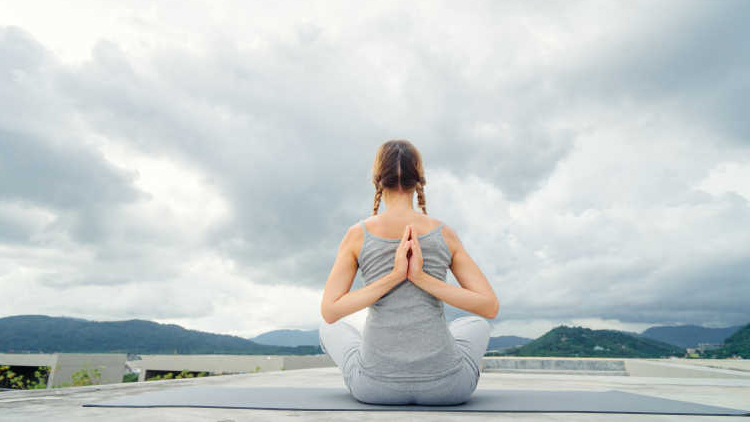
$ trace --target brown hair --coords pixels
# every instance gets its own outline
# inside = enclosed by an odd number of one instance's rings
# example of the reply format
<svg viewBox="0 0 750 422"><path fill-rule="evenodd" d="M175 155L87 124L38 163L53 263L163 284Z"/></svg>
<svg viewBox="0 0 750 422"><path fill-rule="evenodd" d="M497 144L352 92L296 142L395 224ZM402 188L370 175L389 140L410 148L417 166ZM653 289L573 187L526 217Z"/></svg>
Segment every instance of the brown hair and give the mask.
<svg viewBox="0 0 750 422"><path fill-rule="evenodd" d="M418 200L418 205L422 210L427 215L424 191L424 186L426 182L421 156L419 152L413 144L406 140L389 140L381 145L378 149L372 171L372 181L376 188L374 203L373 215L377 214L384 188L396 190L400 187L406 191L416 189Z"/></svg>

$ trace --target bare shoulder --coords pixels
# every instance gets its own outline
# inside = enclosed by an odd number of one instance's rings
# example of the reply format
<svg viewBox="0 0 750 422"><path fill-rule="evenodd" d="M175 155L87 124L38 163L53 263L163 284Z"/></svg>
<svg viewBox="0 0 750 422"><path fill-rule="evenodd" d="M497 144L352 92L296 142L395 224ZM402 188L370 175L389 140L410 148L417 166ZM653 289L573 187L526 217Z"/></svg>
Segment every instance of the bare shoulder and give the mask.
<svg viewBox="0 0 750 422"><path fill-rule="evenodd" d="M420 214L418 218L421 219L421 223L424 228L424 232L427 233L434 230L442 224L445 224L440 219L433 217L429 215Z"/></svg>
<svg viewBox="0 0 750 422"><path fill-rule="evenodd" d="M361 220L367 224L371 223L380 224L378 223L382 220L382 216L381 214L377 214L375 215L370 215L366 217ZM354 224L358 226L360 226L361 227L358 222Z"/></svg>
<svg viewBox="0 0 750 422"><path fill-rule="evenodd" d="M451 253L451 257L455 256L456 252L462 250L463 246L461 241L459 237L455 231L449 224L443 223L441 233Z"/></svg>
<svg viewBox="0 0 750 422"><path fill-rule="evenodd" d="M359 221L349 226L341 242L340 248L347 252L356 260L360 251L360 248L364 239L364 232Z"/></svg>

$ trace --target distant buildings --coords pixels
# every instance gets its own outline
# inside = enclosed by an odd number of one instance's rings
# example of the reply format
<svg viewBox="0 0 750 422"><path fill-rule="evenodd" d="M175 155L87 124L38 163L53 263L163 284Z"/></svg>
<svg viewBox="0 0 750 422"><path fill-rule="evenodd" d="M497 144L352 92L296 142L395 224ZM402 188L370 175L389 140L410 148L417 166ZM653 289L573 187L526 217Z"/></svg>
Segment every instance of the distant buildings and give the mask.
<svg viewBox="0 0 750 422"><path fill-rule="evenodd" d="M699 343L696 349L699 353L703 353L710 350L715 350L720 348L724 345L720 344L710 343Z"/></svg>

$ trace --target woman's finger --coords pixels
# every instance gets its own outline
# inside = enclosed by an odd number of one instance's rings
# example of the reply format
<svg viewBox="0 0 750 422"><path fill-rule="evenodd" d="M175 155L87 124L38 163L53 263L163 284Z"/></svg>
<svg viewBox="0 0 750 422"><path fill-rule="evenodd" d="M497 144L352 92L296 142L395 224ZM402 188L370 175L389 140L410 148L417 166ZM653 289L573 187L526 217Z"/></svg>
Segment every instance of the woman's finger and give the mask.
<svg viewBox="0 0 750 422"><path fill-rule="evenodd" d="M413 240L412 245L420 254L421 252L421 247L418 241L418 237L416 236L415 236L411 239Z"/></svg>
<svg viewBox="0 0 750 422"><path fill-rule="evenodd" d="M407 240L409 240L410 231L411 227L408 225L407 225L402 236L401 242L400 243L400 247L402 247L406 246Z"/></svg>

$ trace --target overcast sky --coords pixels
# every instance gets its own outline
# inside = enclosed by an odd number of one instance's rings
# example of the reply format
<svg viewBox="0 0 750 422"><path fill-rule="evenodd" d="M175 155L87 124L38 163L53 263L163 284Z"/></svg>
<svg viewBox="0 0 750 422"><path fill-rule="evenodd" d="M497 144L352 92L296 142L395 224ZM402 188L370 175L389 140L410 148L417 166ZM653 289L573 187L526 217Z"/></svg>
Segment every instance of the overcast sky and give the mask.
<svg viewBox="0 0 750 422"><path fill-rule="evenodd" d="M750 93L750 1L384 2L59 1L0 1L0 290L4 295L0 315L41 314L102 320L145 319L206 331L250 337L275 328L317 329L323 289L346 228L371 214L374 191L369 174L377 147L388 139L408 139L422 152L426 173L427 213L452 226L497 292L501 305L492 335L538 336L559 323L639 331L656 324L734 325L750 322ZM347 317L361 328L366 311Z"/></svg>

